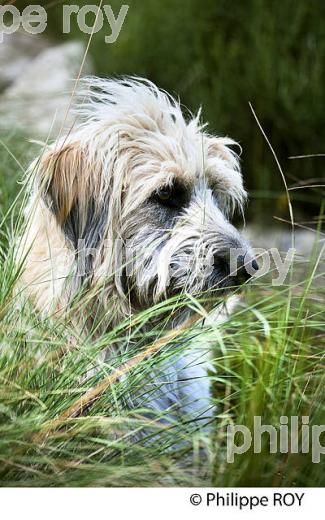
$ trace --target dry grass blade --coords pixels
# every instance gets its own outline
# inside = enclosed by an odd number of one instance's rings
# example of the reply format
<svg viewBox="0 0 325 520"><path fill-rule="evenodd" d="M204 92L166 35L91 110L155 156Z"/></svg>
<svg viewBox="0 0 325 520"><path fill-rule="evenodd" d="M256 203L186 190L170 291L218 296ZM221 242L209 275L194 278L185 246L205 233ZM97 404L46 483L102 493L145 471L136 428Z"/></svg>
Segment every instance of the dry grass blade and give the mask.
<svg viewBox="0 0 325 520"><path fill-rule="evenodd" d="M325 157L325 154L321 153L319 154L314 154L302 155L294 156L290 156L287 158L291 160L300 159L310 158L319 157Z"/></svg>
<svg viewBox="0 0 325 520"><path fill-rule="evenodd" d="M294 220L292 204L290 198L289 191L284 173L282 169L281 165L273 148L257 116L251 103L249 101L249 106L256 121L259 128L269 147L271 151L276 163L282 178L286 193L291 223L292 231L293 234L294 232Z"/></svg>
<svg viewBox="0 0 325 520"><path fill-rule="evenodd" d="M60 425L66 420L77 416L81 414L90 406L111 386L121 377L128 373L140 363L157 352L163 347L178 337L179 335L190 327L202 317L195 315L185 321L178 327L172 330L151 344L144 350L119 367L110 375L95 386L87 391L84 395L62 413L55 419L49 422L43 430L37 434L33 436L33 441L38 443L42 442L50 432Z"/></svg>

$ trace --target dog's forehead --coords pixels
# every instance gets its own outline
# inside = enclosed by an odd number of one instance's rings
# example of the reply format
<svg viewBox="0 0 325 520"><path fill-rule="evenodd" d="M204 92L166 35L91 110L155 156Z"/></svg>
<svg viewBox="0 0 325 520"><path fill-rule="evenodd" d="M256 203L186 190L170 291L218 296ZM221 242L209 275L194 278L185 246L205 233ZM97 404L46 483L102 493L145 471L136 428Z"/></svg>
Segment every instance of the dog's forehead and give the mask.
<svg viewBox="0 0 325 520"><path fill-rule="evenodd" d="M230 170L233 174L232 183L242 183L242 179L240 173L233 170L222 161L216 163L214 162L210 163L207 157L206 160L171 162L162 163L160 170L156 178L157 185L165 185L177 181L185 187L190 190L207 186L216 187L223 182Z"/></svg>
<svg viewBox="0 0 325 520"><path fill-rule="evenodd" d="M144 163L140 162L135 169L130 171L130 176L124 188L138 191L139 200L145 197L152 192L163 186L170 185L176 181L188 191L207 187L216 188L226 186L227 191L231 191L232 187L242 188L242 179L240 173L234 169L222 159L216 159L210 160L209 156L202 157L202 154L193 156L181 154L177 157L167 158L161 161L156 156L147 157Z"/></svg>
<svg viewBox="0 0 325 520"><path fill-rule="evenodd" d="M158 184L163 186L170 183L175 182L181 185L186 189L190 191L196 189L205 187L210 185L215 186L218 182L219 177L218 172L211 171L207 171L203 169L198 168L194 171L188 170L181 170L175 168L174 171L172 169L164 174L159 178Z"/></svg>
<svg viewBox="0 0 325 520"><path fill-rule="evenodd" d="M142 129L140 137L134 141L134 146L130 149L132 154L128 177L123 184L127 200L133 198L140 204L154 192L163 186L170 185L176 180L189 192L210 188L214 191L218 191L238 200L244 197L245 193L236 155L230 150L228 145L233 143L230 139L214 137L199 132L197 128L191 128L187 127L174 132L154 132Z"/></svg>

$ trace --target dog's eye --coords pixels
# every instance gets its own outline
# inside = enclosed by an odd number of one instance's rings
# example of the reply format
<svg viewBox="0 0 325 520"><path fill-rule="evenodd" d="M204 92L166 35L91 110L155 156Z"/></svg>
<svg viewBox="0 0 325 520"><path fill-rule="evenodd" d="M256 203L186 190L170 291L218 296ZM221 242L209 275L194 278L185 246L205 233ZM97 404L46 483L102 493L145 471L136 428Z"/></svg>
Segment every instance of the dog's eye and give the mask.
<svg viewBox="0 0 325 520"><path fill-rule="evenodd" d="M178 181L174 181L173 184L163 186L157 190L153 195L152 198L155 202L164 207L176 210L181 209L188 204L190 195L184 185Z"/></svg>
<svg viewBox="0 0 325 520"><path fill-rule="evenodd" d="M174 184L175 185L161 187L161 188L157 190L154 196L155 200L161 205L168 208L175 209L181 209L184 204L184 193L182 189L178 185Z"/></svg>
<svg viewBox="0 0 325 520"><path fill-rule="evenodd" d="M169 201L172 197L172 191L170 187L166 187L159 190L158 190L156 194L158 199L164 203Z"/></svg>

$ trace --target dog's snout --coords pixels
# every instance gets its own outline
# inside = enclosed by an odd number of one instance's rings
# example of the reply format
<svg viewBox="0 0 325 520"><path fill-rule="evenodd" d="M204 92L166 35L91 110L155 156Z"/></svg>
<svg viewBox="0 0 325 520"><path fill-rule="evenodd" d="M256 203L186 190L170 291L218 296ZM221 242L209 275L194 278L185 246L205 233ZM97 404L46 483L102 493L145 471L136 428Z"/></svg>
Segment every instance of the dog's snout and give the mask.
<svg viewBox="0 0 325 520"><path fill-rule="evenodd" d="M244 283L252 278L252 277L258 269L258 265L256 259L252 257L248 252L246 255L239 255L237 261L237 268L234 274L235 279L239 283Z"/></svg>
<svg viewBox="0 0 325 520"><path fill-rule="evenodd" d="M213 261L213 267L215 271L221 271L225 277L230 275L230 272L229 255L224 255L219 252L214 254Z"/></svg>
<svg viewBox="0 0 325 520"><path fill-rule="evenodd" d="M234 258L233 260L228 252L224 252L224 254L220 254L220 251L214 254L214 270L219 272L230 281L232 285L239 285L244 283L251 279L259 267L257 261L247 250L246 254L241 254Z"/></svg>

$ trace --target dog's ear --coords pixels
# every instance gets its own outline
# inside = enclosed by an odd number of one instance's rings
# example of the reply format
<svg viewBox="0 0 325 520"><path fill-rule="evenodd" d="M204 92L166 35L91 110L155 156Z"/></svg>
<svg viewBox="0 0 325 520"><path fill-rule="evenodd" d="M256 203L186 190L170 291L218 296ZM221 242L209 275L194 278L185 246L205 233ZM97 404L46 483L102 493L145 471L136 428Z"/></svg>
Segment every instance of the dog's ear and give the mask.
<svg viewBox="0 0 325 520"><path fill-rule="evenodd" d="M212 173L216 188L219 195L219 201L220 207L224 210L226 214L232 215L237 207L242 214L243 206L246 199L247 195L243 185L243 181L240 169L239 157L231 147L238 146L241 151L241 147L232 139L225 137L209 137L207 139L207 152L206 167Z"/></svg>
<svg viewBox="0 0 325 520"><path fill-rule="evenodd" d="M225 137L210 137L210 135L207 139L207 146L208 156L220 158L222 160L230 167L235 169L239 171L240 169L238 158L238 156L231 147L237 146L241 152L240 146L236 142L229 138Z"/></svg>
<svg viewBox="0 0 325 520"><path fill-rule="evenodd" d="M96 187L99 182L100 172L96 171L87 160L87 155L78 142L71 142L50 151L41 159L39 170L40 174L38 180L42 196L45 202L54 215L58 224L62 229L67 239L77 248L79 241L83 240L86 248L97 248L103 237L107 223L108 203L108 197L98 197Z"/></svg>

